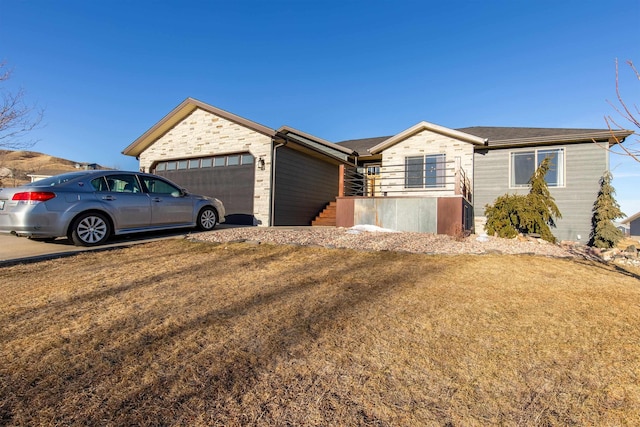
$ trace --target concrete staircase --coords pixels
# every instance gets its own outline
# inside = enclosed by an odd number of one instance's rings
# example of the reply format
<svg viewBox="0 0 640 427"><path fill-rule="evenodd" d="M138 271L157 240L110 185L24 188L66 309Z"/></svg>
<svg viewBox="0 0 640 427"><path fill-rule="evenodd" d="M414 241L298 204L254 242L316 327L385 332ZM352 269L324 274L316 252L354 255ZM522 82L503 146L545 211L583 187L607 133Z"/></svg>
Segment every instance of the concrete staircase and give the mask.
<svg viewBox="0 0 640 427"><path fill-rule="evenodd" d="M312 222L311 226L336 226L336 210L337 202L333 201L328 204Z"/></svg>

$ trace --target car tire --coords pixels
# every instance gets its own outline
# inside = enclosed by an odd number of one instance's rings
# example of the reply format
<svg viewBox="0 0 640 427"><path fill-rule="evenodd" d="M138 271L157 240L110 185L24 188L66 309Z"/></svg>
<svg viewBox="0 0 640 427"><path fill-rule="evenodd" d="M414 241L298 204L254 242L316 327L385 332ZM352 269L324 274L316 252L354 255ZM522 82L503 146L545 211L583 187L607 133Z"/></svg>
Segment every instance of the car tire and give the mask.
<svg viewBox="0 0 640 427"><path fill-rule="evenodd" d="M71 229L70 238L75 245L80 246L95 246L105 243L110 236L111 232L111 228L110 223L104 215L96 212L81 214L73 223Z"/></svg>
<svg viewBox="0 0 640 427"><path fill-rule="evenodd" d="M202 231L209 231L214 229L218 221L217 213L215 209L209 206L202 208L198 214L197 221L197 228Z"/></svg>

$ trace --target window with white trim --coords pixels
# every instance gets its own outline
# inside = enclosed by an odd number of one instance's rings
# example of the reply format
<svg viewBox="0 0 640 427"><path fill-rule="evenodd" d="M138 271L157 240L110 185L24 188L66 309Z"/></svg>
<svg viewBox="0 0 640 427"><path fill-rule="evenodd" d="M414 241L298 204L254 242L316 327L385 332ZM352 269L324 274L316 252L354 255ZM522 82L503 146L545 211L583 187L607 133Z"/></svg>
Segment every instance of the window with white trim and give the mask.
<svg viewBox="0 0 640 427"><path fill-rule="evenodd" d="M539 149L527 151L511 152L510 183L510 187L514 188L521 187L528 187L530 179L537 168L545 158L550 158L550 167L545 177L548 187L562 187L565 185L564 168L565 164L564 157L564 147L557 149Z"/></svg>

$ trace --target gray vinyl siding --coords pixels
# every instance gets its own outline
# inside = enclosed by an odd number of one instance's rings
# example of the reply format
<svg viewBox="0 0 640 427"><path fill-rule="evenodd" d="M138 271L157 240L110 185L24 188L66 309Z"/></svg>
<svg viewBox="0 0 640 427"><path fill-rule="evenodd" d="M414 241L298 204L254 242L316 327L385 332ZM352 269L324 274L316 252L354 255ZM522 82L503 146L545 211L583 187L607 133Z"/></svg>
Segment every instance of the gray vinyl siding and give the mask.
<svg viewBox="0 0 640 427"><path fill-rule="evenodd" d="M563 217L557 221L557 228L551 230L557 239L576 241L587 244L591 230L592 209L599 189L599 180L608 166L608 152L592 143L536 147L495 149L491 150L478 150L474 155L474 216L484 216L484 208L486 204L492 204L498 196L505 194L528 194L528 188L509 188L510 153L515 152L529 151L535 148L542 149L565 148L565 187L550 187L550 191Z"/></svg>
<svg viewBox="0 0 640 427"><path fill-rule="evenodd" d="M279 226L286 225L308 225L329 202L335 200L338 194L339 170L338 166L284 146L277 149L275 154L274 211L273 225Z"/></svg>
<svg viewBox="0 0 640 427"><path fill-rule="evenodd" d="M640 218L638 218L630 222L630 235L633 236L640 236Z"/></svg>

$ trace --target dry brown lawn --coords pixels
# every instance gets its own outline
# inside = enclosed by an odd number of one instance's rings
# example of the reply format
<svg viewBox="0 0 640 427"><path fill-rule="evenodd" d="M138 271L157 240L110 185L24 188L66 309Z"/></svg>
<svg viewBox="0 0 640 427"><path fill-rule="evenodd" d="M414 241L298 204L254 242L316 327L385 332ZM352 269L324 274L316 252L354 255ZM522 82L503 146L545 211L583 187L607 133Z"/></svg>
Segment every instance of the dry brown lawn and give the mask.
<svg viewBox="0 0 640 427"><path fill-rule="evenodd" d="M365 252L304 247L236 244L217 245L174 240L0 269L0 425L374 425L378 426L573 425L640 425L640 272L595 263L527 256L433 256L386 252Z"/></svg>

